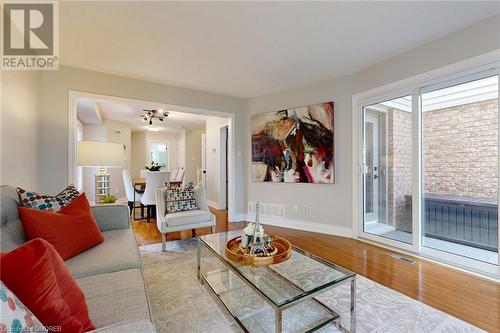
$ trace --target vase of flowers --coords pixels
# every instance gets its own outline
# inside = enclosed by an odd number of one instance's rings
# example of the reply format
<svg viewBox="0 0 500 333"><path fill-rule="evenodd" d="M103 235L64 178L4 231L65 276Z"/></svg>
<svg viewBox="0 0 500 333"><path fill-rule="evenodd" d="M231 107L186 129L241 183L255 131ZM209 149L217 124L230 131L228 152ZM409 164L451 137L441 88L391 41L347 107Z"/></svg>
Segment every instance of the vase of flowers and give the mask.
<svg viewBox="0 0 500 333"><path fill-rule="evenodd" d="M160 171L161 167L161 165L152 161L149 165L145 165L145 169L149 171Z"/></svg>

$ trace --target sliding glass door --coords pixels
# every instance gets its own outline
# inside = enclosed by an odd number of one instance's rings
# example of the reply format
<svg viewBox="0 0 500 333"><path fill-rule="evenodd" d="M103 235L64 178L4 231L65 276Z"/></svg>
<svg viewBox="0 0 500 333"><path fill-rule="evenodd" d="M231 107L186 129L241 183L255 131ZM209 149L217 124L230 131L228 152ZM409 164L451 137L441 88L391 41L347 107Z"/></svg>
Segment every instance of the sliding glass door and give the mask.
<svg viewBox="0 0 500 333"><path fill-rule="evenodd" d="M498 174L499 170L498 101L498 75L483 78L437 88L428 88L422 95L422 135L423 211L422 218L423 233L422 246L493 264L498 264Z"/></svg>
<svg viewBox="0 0 500 333"><path fill-rule="evenodd" d="M371 98L360 105L360 192L362 206L360 236L411 251L430 255L447 261L485 264L495 268L488 271L498 275L498 258L499 230L498 226L499 154L499 107L498 90L499 82L498 69L490 69L410 87L407 94L394 95L390 98Z"/></svg>
<svg viewBox="0 0 500 333"><path fill-rule="evenodd" d="M363 108L364 132L363 138L364 164L363 180L364 194L364 220L363 229L366 233L410 244L412 243L412 185L411 181L412 175L412 96L410 95L369 105Z"/></svg>

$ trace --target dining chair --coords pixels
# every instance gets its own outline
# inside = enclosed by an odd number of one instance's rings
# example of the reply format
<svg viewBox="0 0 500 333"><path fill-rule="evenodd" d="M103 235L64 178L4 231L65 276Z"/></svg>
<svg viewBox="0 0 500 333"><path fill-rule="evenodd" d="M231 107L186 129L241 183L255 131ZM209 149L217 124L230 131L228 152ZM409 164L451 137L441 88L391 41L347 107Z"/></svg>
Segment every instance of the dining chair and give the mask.
<svg viewBox="0 0 500 333"><path fill-rule="evenodd" d="M178 172L178 170L173 170L170 174L170 182L172 182L176 181L177 176Z"/></svg>
<svg viewBox="0 0 500 333"><path fill-rule="evenodd" d="M147 212L147 222L150 222L151 215L154 213L154 209L151 209L156 205L155 194L155 190L158 188L164 188L166 183L169 181L169 172L154 171L156 172L147 172L146 179L146 184L144 193L141 198L141 203L146 206Z"/></svg>
<svg viewBox="0 0 500 333"><path fill-rule="evenodd" d="M139 190L135 188L129 171L127 170L123 170L122 173L125 191L131 216L133 213L135 219L135 208L137 208L136 201L140 201L143 194L145 190ZM144 207L141 203L140 207L141 209L141 217L145 216L144 215Z"/></svg>
<svg viewBox="0 0 500 333"><path fill-rule="evenodd" d="M179 169L177 174L176 177L175 181L182 182L183 182L185 172L184 169Z"/></svg>

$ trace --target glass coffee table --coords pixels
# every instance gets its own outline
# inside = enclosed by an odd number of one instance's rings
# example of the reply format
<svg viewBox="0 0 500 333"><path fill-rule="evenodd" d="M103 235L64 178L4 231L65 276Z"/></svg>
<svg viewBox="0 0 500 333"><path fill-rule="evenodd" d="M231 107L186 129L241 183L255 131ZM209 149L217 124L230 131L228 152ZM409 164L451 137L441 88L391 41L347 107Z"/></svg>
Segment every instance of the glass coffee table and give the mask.
<svg viewBox="0 0 500 333"><path fill-rule="evenodd" d="M197 249L197 272L200 283L205 285L245 332L275 332L280 333L311 332L319 329L328 324L334 324L340 331L354 333L356 325L355 304L356 275L345 269L293 246L291 258L282 263L266 266L255 266L243 265L227 258L225 254L225 245L228 240L238 236L239 232L225 232L216 234L205 235L198 238ZM315 296L345 283L350 283L350 311L349 330L341 325L340 315L319 301ZM201 253L208 249L206 256Z"/></svg>

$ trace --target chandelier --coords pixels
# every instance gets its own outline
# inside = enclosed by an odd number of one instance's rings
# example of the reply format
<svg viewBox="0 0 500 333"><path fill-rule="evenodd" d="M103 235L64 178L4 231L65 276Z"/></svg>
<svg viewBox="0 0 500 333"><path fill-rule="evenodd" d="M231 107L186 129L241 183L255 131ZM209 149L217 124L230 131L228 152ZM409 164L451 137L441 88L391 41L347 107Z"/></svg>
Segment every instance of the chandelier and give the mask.
<svg viewBox="0 0 500 333"><path fill-rule="evenodd" d="M161 109L157 110L151 109L143 109L144 114L141 115L141 119L142 119L144 123L148 123L149 125L153 125L153 120L156 119L162 122L168 117L168 112L165 112Z"/></svg>

